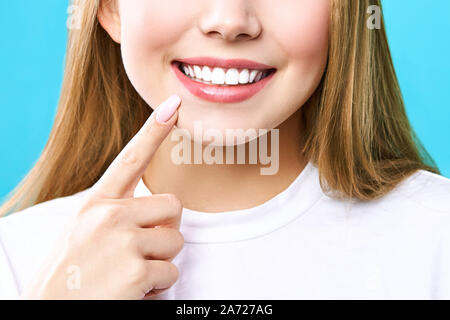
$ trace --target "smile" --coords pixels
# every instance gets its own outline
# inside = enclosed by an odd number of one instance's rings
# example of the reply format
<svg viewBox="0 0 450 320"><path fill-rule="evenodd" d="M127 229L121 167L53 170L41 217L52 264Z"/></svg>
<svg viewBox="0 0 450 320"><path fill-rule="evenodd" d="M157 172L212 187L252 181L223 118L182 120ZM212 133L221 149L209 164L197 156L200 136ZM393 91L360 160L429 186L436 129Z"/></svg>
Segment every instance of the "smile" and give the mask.
<svg viewBox="0 0 450 320"><path fill-rule="evenodd" d="M240 59L231 59L227 60L207 57L174 60L172 63L172 68L180 82L194 95L205 100L224 103L234 103L243 101L250 98L263 89L268 82L272 79L276 71L273 67L248 60Z"/></svg>

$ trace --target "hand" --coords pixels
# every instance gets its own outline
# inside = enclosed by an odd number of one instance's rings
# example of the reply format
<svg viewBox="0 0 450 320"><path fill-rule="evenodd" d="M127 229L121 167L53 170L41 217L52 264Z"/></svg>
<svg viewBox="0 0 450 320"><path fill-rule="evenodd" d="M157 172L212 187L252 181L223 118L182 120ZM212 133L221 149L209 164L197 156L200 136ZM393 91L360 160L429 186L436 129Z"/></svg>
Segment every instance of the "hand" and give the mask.
<svg viewBox="0 0 450 320"><path fill-rule="evenodd" d="M180 201L173 194L162 194L137 198L133 197L135 189L156 150L169 133L177 120L180 101L179 97L173 96L155 110L140 130L126 146L84 198L82 205L60 242L60 246L56 248L32 283L24 292L22 298L29 299L139 299L160 293L173 285L178 277L178 269L171 261L181 250L184 244L184 238L179 231L182 208Z"/></svg>

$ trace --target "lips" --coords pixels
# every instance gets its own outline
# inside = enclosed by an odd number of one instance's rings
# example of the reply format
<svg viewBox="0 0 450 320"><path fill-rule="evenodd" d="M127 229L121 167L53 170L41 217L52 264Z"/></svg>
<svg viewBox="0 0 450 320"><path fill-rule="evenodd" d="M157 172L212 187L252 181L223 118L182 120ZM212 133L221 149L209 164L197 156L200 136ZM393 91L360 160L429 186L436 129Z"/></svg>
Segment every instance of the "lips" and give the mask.
<svg viewBox="0 0 450 320"><path fill-rule="evenodd" d="M197 57L193 58L178 59L171 62L171 66L173 71L179 80L186 88L190 92L194 95L200 98L208 101L224 103L237 103L249 99L263 89L271 80L276 72L276 69L268 65L244 59L221 59L209 57ZM204 73L204 80L200 71L203 68L209 75L211 70L213 75L212 79ZM192 73L193 68L198 72L196 74ZM224 79L225 72L227 75L225 83ZM222 78L215 77L218 73ZM189 67L191 73L187 72ZM250 73L250 80L248 75ZM240 76L238 81L238 75Z"/></svg>

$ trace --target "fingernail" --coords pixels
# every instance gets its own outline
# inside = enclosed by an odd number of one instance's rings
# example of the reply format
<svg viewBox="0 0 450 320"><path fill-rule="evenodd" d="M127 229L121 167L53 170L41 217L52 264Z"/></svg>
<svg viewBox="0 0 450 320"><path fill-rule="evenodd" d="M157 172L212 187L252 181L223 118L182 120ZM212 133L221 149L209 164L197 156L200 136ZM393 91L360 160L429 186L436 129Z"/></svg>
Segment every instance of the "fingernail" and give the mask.
<svg viewBox="0 0 450 320"><path fill-rule="evenodd" d="M170 97L157 108L156 121L160 123L164 123L168 121L173 115L180 105L181 99L178 95L173 95Z"/></svg>

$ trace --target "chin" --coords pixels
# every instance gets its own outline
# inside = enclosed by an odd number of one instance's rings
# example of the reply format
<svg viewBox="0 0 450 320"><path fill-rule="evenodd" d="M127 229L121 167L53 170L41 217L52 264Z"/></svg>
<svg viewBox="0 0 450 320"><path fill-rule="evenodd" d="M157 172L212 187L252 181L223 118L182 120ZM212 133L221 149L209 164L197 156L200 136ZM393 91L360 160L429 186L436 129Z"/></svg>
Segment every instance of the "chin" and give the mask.
<svg viewBox="0 0 450 320"><path fill-rule="evenodd" d="M245 120L242 116L229 118L209 116L205 114L202 116L194 116L188 117L187 115L180 112L175 131L178 131L178 136L182 135L184 139L189 139L197 144L216 146L233 146L247 143L259 137L264 131Z"/></svg>

